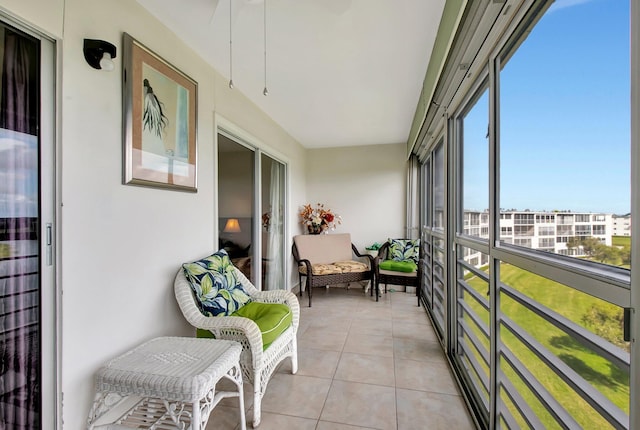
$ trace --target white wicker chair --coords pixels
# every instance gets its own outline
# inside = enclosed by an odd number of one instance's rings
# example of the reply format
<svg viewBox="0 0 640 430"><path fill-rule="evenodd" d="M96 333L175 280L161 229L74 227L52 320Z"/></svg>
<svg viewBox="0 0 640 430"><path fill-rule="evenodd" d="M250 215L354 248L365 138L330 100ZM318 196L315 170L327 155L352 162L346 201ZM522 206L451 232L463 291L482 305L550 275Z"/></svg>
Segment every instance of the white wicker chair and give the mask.
<svg viewBox="0 0 640 430"><path fill-rule="evenodd" d="M191 325L197 328L211 331L217 339L227 339L236 341L242 344L242 352L240 362L244 379L253 385L254 397L253 427L255 428L260 424L261 416L261 401L270 378L279 363L287 357L291 357L292 373L296 374L298 365L297 354L297 340L296 336L299 323L300 308L297 298L292 292L280 290L270 291L259 291L251 283L239 270L235 268L236 275L238 279L254 301L266 303L282 303L288 305L293 315L292 325L264 351L261 333L256 323L249 319L241 317L208 317L202 314L196 304L192 289L181 268L176 275L174 286L176 299L184 316Z"/></svg>

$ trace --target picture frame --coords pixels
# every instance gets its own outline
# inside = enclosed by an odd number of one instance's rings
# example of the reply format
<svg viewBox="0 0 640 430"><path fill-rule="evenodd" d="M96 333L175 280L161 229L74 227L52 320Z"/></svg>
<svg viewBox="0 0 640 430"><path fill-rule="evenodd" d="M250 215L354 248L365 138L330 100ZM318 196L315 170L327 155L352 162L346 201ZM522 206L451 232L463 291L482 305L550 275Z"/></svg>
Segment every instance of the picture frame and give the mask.
<svg viewBox="0 0 640 430"><path fill-rule="evenodd" d="M123 184L153 187L182 191L197 192L197 82L163 59L125 32L123 38Z"/></svg>

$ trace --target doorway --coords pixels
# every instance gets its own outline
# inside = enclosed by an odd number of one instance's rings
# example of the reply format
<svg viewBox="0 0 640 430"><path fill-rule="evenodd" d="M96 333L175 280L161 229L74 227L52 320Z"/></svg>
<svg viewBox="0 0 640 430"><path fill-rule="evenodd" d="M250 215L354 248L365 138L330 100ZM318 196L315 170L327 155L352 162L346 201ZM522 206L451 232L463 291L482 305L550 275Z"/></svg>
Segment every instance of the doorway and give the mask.
<svg viewBox="0 0 640 430"><path fill-rule="evenodd" d="M219 249L225 249L234 265L259 289L266 290L285 289L285 283L285 207L286 165L269 154L258 148L227 132L220 132L218 136L218 213ZM257 260L261 264L254 264Z"/></svg>

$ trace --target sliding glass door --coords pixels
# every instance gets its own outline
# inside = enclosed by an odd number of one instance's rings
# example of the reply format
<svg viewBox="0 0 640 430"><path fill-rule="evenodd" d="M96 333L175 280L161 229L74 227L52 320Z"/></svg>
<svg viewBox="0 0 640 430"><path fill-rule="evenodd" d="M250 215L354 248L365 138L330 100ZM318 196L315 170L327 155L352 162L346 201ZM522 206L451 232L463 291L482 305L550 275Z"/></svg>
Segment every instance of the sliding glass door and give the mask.
<svg viewBox="0 0 640 430"><path fill-rule="evenodd" d="M265 290L285 288L285 237L285 203L286 165L230 133L222 132L218 134L218 166L219 248L227 250L232 261L258 288Z"/></svg>
<svg viewBox="0 0 640 430"><path fill-rule="evenodd" d="M54 236L53 209L53 114L52 110L53 90L53 45L5 24L0 23L0 242L0 429L37 429L45 427L44 422L52 423L54 411L55 325L54 311L55 297L53 240ZM48 365L43 372L43 363Z"/></svg>

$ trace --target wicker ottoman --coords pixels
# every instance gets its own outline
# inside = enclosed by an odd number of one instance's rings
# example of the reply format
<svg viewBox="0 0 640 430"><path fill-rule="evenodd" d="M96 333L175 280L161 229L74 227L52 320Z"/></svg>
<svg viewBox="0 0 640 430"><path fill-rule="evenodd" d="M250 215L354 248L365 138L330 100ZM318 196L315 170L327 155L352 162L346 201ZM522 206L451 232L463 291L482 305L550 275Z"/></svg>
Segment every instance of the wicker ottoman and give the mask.
<svg viewBox="0 0 640 430"><path fill-rule="evenodd" d="M239 397L240 422L242 430L246 428L244 408L243 385L239 360L242 346L235 341L173 337L162 337L153 339L110 361L98 371L95 377L96 395L88 418L88 429L140 428L167 425L181 429L201 430L205 428L211 411L225 397ZM238 388L236 392L216 392L215 386L222 377L232 380ZM97 424L124 404L134 396L137 400L134 405L117 414L117 419L101 425Z"/></svg>

